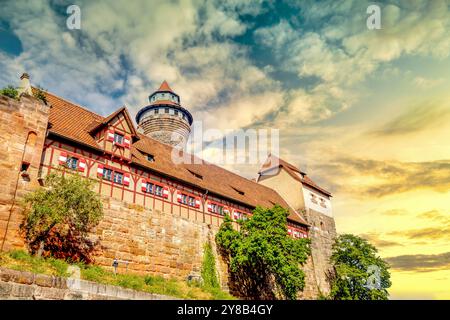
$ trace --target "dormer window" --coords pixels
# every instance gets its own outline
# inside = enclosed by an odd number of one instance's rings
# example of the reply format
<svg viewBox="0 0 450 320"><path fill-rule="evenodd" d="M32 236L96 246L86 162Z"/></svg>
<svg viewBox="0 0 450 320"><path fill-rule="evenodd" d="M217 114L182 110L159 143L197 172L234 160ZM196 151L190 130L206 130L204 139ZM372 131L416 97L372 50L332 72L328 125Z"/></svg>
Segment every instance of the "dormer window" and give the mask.
<svg viewBox="0 0 450 320"><path fill-rule="evenodd" d="M241 195L244 195L245 194L244 191L242 191L234 187L232 187L235 191Z"/></svg>
<svg viewBox="0 0 450 320"><path fill-rule="evenodd" d="M120 134L116 133L114 133L114 142L117 144L121 145L123 144L124 136Z"/></svg>
<svg viewBox="0 0 450 320"><path fill-rule="evenodd" d="M195 177L199 179L203 179L203 176L199 174L188 169L189 172Z"/></svg>

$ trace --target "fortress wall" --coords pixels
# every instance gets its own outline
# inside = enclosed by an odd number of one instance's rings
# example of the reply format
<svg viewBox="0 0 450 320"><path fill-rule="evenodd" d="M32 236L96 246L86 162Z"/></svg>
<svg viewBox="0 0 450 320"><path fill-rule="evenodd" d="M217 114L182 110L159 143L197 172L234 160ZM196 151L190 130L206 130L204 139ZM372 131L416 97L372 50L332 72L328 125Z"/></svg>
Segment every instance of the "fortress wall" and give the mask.
<svg viewBox="0 0 450 320"><path fill-rule="evenodd" d="M7 250L23 246L23 239L19 236L17 231L21 222L22 218L15 199L19 199L27 192L39 186L38 179L41 156L47 128L49 107L31 96L24 95L18 100L13 99L0 95L0 211L0 245L3 250ZM27 174L21 175L22 162L28 164Z"/></svg>
<svg viewBox="0 0 450 320"><path fill-rule="evenodd" d="M220 225L219 218L200 212L186 210L175 204L168 205L159 200L153 202L153 206L143 206L133 203L126 197L122 200L121 195L111 197L103 193L102 198L104 205L104 218L90 235L101 243L95 256L95 262L110 269L114 258L120 260L118 271L157 275L182 279L190 275L199 276L203 257L203 245L210 240L216 256L216 264L221 285L224 289L228 289L228 269L224 261L217 255L214 237ZM49 107L31 97L23 96L20 101L0 96L0 186L0 240L5 251L15 248L24 248L24 242L19 233L19 227L23 218L17 204L23 195L39 186L38 179L43 147L46 134ZM313 298L317 296L317 279L321 272L316 270L318 261L321 269L323 260L314 258L314 265L309 261L305 267L307 285L301 298ZM321 256L322 244L313 242L313 256ZM30 163L26 177L19 174L24 159ZM34 132L35 136L29 140L30 132Z"/></svg>

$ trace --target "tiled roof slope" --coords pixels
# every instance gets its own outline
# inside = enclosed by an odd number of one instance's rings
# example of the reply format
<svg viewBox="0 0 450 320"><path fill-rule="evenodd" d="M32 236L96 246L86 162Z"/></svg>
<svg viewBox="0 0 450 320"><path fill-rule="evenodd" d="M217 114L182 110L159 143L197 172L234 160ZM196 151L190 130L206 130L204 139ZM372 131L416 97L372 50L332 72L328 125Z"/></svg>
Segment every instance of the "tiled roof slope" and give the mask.
<svg viewBox="0 0 450 320"><path fill-rule="evenodd" d="M171 161L173 148L138 132L139 139L131 145L132 163L195 186L209 192L252 207L260 206L271 207L276 203L290 210L290 220L307 225L306 221L290 207L276 191L217 166L197 158L195 164L177 164ZM104 123L106 118L99 115L50 93L46 92L46 98L51 106L49 119L50 125L49 131L54 134L102 151L95 140L88 132L98 125ZM154 161L147 160L146 153L154 156ZM184 156L194 158L191 154Z"/></svg>
<svg viewBox="0 0 450 320"><path fill-rule="evenodd" d="M260 174L267 170L273 168L273 163L278 163L278 168L284 168L288 174L298 181L328 196L332 196L330 192L321 187L317 184L303 172L295 166L282 159L277 157L271 154L265 164L264 163L259 172Z"/></svg>

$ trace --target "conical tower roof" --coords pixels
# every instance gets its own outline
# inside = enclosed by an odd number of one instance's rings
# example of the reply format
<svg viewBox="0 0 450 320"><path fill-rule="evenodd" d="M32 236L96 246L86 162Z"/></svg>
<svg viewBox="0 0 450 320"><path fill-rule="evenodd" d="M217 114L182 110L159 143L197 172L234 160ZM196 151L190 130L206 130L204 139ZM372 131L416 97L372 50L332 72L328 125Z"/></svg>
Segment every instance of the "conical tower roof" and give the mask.
<svg viewBox="0 0 450 320"><path fill-rule="evenodd" d="M166 80L164 80L161 84L158 90L156 91L165 91L174 93L172 89L170 87Z"/></svg>

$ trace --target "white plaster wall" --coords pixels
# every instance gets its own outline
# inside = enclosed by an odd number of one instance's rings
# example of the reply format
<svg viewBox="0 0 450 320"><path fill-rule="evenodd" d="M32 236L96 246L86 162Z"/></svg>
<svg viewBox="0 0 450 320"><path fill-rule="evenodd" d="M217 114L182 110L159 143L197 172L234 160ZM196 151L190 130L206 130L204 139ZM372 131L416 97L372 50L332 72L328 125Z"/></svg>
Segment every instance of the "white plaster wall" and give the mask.
<svg viewBox="0 0 450 320"><path fill-rule="evenodd" d="M302 188L305 207L314 210L330 217L333 217L332 210L331 202L329 197L322 194L318 192L313 189L303 185ZM317 200L317 204L313 202L311 194L315 195L315 199ZM321 205L321 199L324 199L324 203L325 207Z"/></svg>

